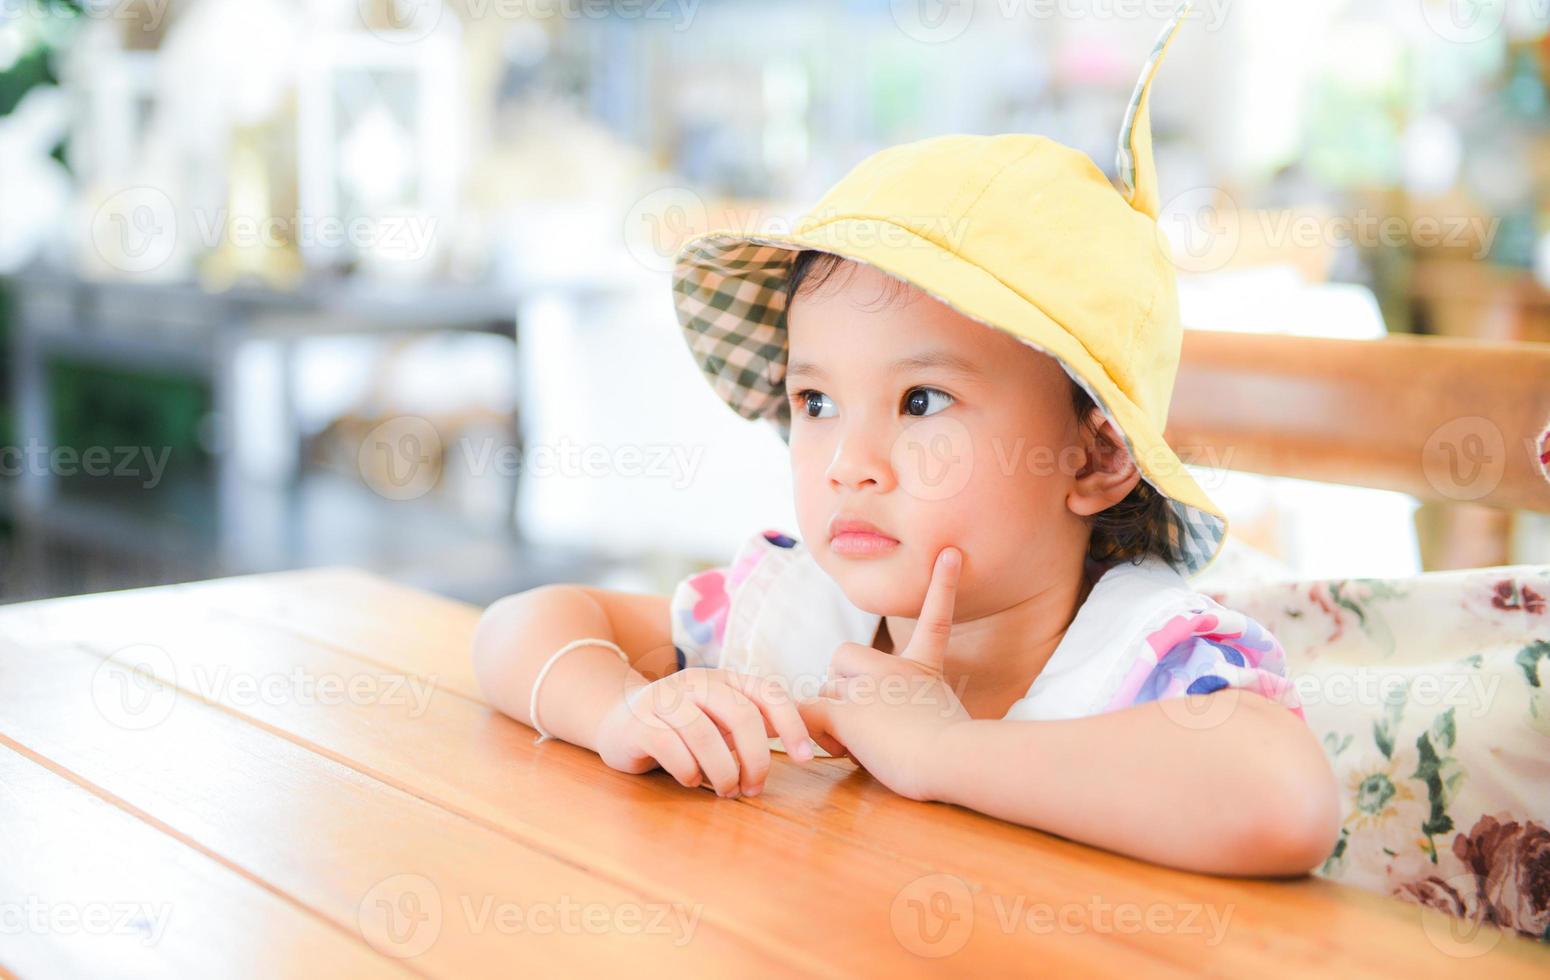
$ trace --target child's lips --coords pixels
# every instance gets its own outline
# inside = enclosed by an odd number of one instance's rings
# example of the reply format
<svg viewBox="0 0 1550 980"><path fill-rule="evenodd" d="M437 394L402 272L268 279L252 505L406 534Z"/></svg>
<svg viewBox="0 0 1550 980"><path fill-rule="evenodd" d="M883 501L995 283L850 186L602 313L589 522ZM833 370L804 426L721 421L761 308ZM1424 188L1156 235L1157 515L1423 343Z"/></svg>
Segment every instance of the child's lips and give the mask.
<svg viewBox="0 0 1550 980"><path fill-rule="evenodd" d="M839 555L849 557L873 557L885 554L898 547L900 543L895 539L878 533L857 531L845 531L831 537L830 547L833 552Z"/></svg>

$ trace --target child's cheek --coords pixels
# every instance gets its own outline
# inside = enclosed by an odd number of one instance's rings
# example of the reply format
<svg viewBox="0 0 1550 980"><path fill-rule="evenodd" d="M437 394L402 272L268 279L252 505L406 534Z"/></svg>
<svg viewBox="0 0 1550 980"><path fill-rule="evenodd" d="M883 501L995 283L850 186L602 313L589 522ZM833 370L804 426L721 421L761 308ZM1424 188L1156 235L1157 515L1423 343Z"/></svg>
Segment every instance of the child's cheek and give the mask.
<svg viewBox="0 0 1550 980"><path fill-rule="evenodd" d="M792 485L794 508L797 516L799 537L803 540L815 543L827 538L827 525L834 500L825 492L825 483L821 464L794 454L792 460Z"/></svg>
<svg viewBox="0 0 1550 980"><path fill-rule="evenodd" d="M912 422L903 429L890 447L890 460L901 492L924 504L962 506L964 493L971 488L982 468L995 466L992 459L981 459L987 452L964 423L941 413Z"/></svg>

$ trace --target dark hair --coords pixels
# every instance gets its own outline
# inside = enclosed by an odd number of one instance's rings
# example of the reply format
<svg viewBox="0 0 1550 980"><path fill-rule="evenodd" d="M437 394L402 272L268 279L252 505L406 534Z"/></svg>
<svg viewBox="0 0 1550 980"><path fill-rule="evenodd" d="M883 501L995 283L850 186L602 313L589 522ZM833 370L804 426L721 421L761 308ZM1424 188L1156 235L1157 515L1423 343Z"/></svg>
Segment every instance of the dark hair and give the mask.
<svg viewBox="0 0 1550 980"><path fill-rule="evenodd" d="M1173 543L1175 518L1169 499L1142 478L1122 500L1089 518L1091 533L1088 556L1096 562L1116 562L1127 561L1138 564L1147 556L1154 555L1172 564L1177 563L1179 556ZM1073 409L1078 420L1096 434L1102 428L1102 417L1090 415L1097 406L1092 397L1074 379L1070 379ZM1113 444L1107 435L1103 439Z"/></svg>
<svg viewBox="0 0 1550 980"><path fill-rule="evenodd" d="M1088 551L1090 560L1103 563L1129 562L1138 564L1150 554L1172 563L1178 559L1173 542L1173 513L1168 499L1143 479L1122 500L1087 519L1091 530ZM793 298L823 287L849 259L837 255L813 250L803 250L795 257L785 285L786 305L789 310ZM1071 405L1078 421L1096 435L1102 427L1101 415L1095 419L1090 415L1097 404L1083 387L1067 374L1071 392ZM903 281L892 280L883 297L891 301L908 287Z"/></svg>

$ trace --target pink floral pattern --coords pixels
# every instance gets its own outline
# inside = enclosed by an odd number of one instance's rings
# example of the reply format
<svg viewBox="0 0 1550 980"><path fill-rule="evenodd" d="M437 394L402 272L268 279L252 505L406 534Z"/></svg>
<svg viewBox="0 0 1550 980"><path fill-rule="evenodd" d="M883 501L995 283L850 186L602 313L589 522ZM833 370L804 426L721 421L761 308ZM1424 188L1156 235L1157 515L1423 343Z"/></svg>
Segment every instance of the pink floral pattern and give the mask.
<svg viewBox="0 0 1550 980"><path fill-rule="evenodd" d="M1303 714L1295 691L1285 675L1285 654L1276 639L1258 623L1239 612L1216 605L1170 614L1161 626L1146 633L1143 652L1125 676L1109 704L1108 710L1184 695L1207 694L1230 687L1248 690L1282 704L1302 718Z"/></svg>
<svg viewBox="0 0 1550 980"><path fill-rule="evenodd" d="M777 530L766 530L742 547L729 566L707 569L691 575L677 586L670 606L675 620L675 648L678 668L718 666L733 597L757 566L772 552L771 548L790 548L795 546L795 540Z"/></svg>

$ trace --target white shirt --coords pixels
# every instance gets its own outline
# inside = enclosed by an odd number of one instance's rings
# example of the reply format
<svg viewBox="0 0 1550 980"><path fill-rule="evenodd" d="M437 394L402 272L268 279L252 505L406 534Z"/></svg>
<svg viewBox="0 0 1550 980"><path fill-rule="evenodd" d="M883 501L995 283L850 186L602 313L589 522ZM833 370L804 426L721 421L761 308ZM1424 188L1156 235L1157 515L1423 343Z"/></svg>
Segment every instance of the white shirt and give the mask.
<svg viewBox="0 0 1550 980"><path fill-rule="evenodd" d="M1044 668L1004 716L1007 720L1056 720L1083 717L1161 697L1231 686L1255 690L1298 710L1295 694L1285 680L1284 655L1275 639L1252 620L1192 589L1180 573L1160 558L1149 557L1136 564L1121 562L1102 571ZM871 645L882 617L855 607L799 541L772 529L747 538L730 565L697 573L678 583L671 600L672 634L681 667L719 667L760 676L778 674L798 697L813 697L827 674L831 654L843 642Z"/></svg>

